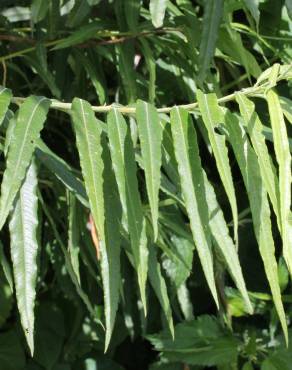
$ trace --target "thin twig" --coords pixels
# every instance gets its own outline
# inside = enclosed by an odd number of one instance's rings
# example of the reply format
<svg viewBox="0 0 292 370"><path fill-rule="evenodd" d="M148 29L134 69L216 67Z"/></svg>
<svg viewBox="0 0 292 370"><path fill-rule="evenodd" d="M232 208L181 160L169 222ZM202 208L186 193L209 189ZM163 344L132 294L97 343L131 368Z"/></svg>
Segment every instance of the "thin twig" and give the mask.
<svg viewBox="0 0 292 370"><path fill-rule="evenodd" d="M182 30L177 28L162 28L148 31L144 31L136 34L123 34L123 36L119 36L119 34L114 34L114 32L108 36L109 38L100 40L96 39L92 39L85 42L74 45L74 47L83 48L88 48L93 46L108 45L123 43L137 38L150 36L154 34L162 34L178 32L182 32ZM0 62L27 54L35 50L38 40L32 39L25 37L26 38L13 35L0 34L0 41L5 40L15 42L21 42L33 44L31 47L20 50L0 57ZM61 38L63 39L54 40L42 43L47 48L58 45L63 42L67 38Z"/></svg>

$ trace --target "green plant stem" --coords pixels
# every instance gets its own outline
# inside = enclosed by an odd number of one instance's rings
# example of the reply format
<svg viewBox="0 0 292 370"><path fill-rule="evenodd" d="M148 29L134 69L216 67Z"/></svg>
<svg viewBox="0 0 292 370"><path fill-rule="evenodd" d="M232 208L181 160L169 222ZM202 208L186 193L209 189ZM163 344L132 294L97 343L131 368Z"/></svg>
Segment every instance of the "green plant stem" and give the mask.
<svg viewBox="0 0 292 370"><path fill-rule="evenodd" d="M124 114L136 114L136 108L127 106L118 106L114 104L109 105L97 106L92 106L93 111L101 113L106 113L110 111L115 107L118 111ZM264 92L264 86L262 85L260 86L255 86L241 90L240 92L245 95L250 96L257 96ZM67 103L52 99L50 108L63 111L71 111L71 103ZM194 103L180 105L178 106L186 110L191 111L196 110L198 106L198 102L192 102ZM218 98L218 102L222 104L231 101L235 99L236 92L233 93L219 99ZM22 97L13 97L12 102L18 105L24 103L22 102L26 99ZM166 107L156 109L160 113L169 113L174 106Z"/></svg>

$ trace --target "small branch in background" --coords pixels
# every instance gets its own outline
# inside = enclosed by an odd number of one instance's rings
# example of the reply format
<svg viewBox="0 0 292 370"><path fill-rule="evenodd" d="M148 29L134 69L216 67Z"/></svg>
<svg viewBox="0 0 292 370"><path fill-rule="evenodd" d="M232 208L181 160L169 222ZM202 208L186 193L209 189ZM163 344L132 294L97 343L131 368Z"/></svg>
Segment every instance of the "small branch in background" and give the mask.
<svg viewBox="0 0 292 370"><path fill-rule="evenodd" d="M3 86L5 87L6 86L7 76L7 67L5 61L2 61L3 72L2 85Z"/></svg>
<svg viewBox="0 0 292 370"><path fill-rule="evenodd" d="M145 31L135 34L131 34L120 36L114 32L107 37L109 38L99 40L97 39L92 39L82 43L74 45L75 47L82 48L89 48L94 46L118 44L126 42L137 38L150 36L157 34L162 34L178 32L183 32L183 30L178 28L162 28L160 29L156 29L149 31ZM5 60L11 59L15 57L21 56L35 50L38 40L33 39L25 37L21 37L13 35L5 34L0 34L0 40L13 42L18 43L28 43L33 45L32 47L23 49L4 56L0 57L1 62ZM42 43L46 47L55 46L60 43L65 39L63 38Z"/></svg>

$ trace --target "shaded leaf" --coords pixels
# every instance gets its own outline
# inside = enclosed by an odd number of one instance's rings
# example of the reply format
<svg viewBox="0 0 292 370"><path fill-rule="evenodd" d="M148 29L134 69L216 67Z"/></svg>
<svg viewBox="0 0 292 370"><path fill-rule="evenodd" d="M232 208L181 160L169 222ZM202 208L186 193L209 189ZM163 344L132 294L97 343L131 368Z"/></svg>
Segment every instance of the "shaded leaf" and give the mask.
<svg viewBox="0 0 292 370"><path fill-rule="evenodd" d="M236 197L233 183L231 170L229 162L228 153L225 141L225 136L215 133L215 127L223 120L222 114L218 105L216 94L204 94L198 89L197 94L198 104L202 117L204 123L207 129L209 138L214 156L216 161L217 169L230 203L232 212L234 227L234 238L237 245L238 241L238 214Z"/></svg>
<svg viewBox="0 0 292 370"><path fill-rule="evenodd" d="M197 141L196 133L194 128L189 120L188 113L181 108L175 107L171 112L171 126L176 158L178 164L178 168L184 201L189 218L194 241L196 245L205 276L214 299L218 306L218 299L215 285L213 263L211 248L211 239L208 221L208 209L205 194L203 174Z"/></svg>
<svg viewBox="0 0 292 370"><path fill-rule="evenodd" d="M203 81L208 70L214 54L218 32L220 26L223 9L223 0L207 0L205 3L203 21L203 28L201 38L199 54L199 77L200 81Z"/></svg>
<svg viewBox="0 0 292 370"><path fill-rule="evenodd" d="M129 129L122 115L115 108L108 114L108 135L112 161L122 206L123 209L124 225L130 236L131 246L133 254L134 265L138 275L138 280L141 297L145 314L146 312L146 297L145 293L148 265L148 253L145 220L143 216L142 207L138 186L136 174L136 165L134 156L133 145Z"/></svg>

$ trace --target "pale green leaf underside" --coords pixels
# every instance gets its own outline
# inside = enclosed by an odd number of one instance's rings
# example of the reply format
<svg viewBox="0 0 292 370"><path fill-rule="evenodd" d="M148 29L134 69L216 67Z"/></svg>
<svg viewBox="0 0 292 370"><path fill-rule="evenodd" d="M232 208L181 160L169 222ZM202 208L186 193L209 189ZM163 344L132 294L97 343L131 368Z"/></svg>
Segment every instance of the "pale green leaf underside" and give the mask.
<svg viewBox="0 0 292 370"><path fill-rule="evenodd" d="M6 168L3 177L1 187L0 210L0 230L1 230L6 220L15 198L23 180L32 157L38 139L47 115L50 104L49 100L43 97L32 96L27 98L21 106L19 110L16 123L13 132L7 156Z"/></svg>
<svg viewBox="0 0 292 370"><path fill-rule="evenodd" d="M36 167L33 161L29 167L25 179L17 196L9 225L11 242L10 241L11 257L13 264L13 270L18 309L20 313L21 322L32 356L34 351L34 310L36 293L37 267L37 259L38 249L37 234L38 219L37 210L38 198L36 193L37 189L37 182Z"/></svg>

